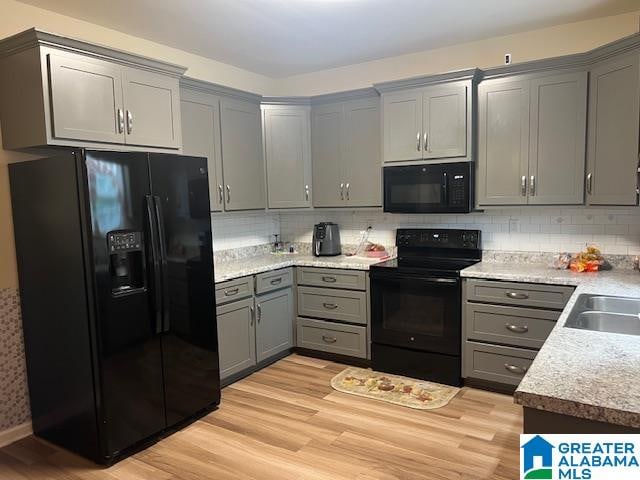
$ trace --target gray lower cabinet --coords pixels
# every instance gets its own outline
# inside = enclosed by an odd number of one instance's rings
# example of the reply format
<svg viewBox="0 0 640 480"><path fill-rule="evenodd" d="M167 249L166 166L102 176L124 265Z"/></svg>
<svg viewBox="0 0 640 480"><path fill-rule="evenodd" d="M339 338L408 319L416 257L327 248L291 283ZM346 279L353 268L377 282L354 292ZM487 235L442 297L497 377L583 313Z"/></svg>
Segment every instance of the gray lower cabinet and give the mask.
<svg viewBox="0 0 640 480"><path fill-rule="evenodd" d="M263 105L262 109L268 207L273 209L286 208L302 208L311 206L311 158L310 135L310 108L306 106L295 106Z"/></svg>
<svg viewBox="0 0 640 480"><path fill-rule="evenodd" d="M180 93L181 97L181 113L183 148L183 153L186 155L206 157L208 161L209 192L211 211L220 211L224 209L221 140L219 102L219 97L208 93L186 88L182 88Z"/></svg>
<svg viewBox="0 0 640 480"><path fill-rule="evenodd" d="M225 210L239 210L262 209L266 207L264 176L264 167L261 128L261 117L259 105L248 101L223 98L220 105L224 188Z"/></svg>
<svg viewBox="0 0 640 480"><path fill-rule="evenodd" d="M539 205L564 204L584 204L585 138L586 134L587 72L572 72L535 78L515 76L484 81L478 86L479 116L477 206L534 204Z"/></svg>
<svg viewBox="0 0 640 480"><path fill-rule="evenodd" d="M640 55L637 51L631 54L601 63L590 71L589 117L587 183L587 201L589 205L637 205L637 174L639 145L640 115Z"/></svg>
<svg viewBox="0 0 640 480"><path fill-rule="evenodd" d="M510 389L518 385L551 331L573 292L573 287L522 283L480 279L465 279L463 285L463 342L462 349L463 377L472 380L488 381Z"/></svg>
<svg viewBox="0 0 640 480"><path fill-rule="evenodd" d="M318 207L370 207L382 205L382 192L380 158L380 119L379 98L375 96L360 99L312 106L311 132L313 183L313 206Z"/></svg>
<svg viewBox="0 0 640 480"><path fill-rule="evenodd" d="M289 350L293 345L293 292L291 288L287 288L256 297L256 341L257 361L260 362L280 353Z"/></svg>
<svg viewBox="0 0 640 480"><path fill-rule="evenodd" d="M222 379L232 376L256 365L256 331L254 325L254 299L252 297L223 305L217 307L218 338L220 365L220 375Z"/></svg>

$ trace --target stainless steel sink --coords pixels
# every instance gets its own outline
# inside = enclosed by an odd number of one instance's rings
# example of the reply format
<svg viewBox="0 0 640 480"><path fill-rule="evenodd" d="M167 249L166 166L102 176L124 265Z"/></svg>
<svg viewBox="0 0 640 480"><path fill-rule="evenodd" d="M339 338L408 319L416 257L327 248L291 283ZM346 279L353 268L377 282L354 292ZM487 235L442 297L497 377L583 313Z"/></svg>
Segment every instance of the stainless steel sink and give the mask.
<svg viewBox="0 0 640 480"><path fill-rule="evenodd" d="M621 297L594 295L582 294L578 298L565 323L565 327L631 335L640 335L640 299Z"/></svg>

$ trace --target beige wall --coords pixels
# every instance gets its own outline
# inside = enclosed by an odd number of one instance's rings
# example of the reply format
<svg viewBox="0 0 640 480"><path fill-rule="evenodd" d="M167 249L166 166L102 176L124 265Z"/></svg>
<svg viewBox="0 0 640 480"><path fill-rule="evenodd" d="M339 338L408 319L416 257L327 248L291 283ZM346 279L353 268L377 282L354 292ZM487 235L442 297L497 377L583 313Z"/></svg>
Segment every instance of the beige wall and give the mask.
<svg viewBox="0 0 640 480"><path fill-rule="evenodd" d="M633 13L618 15L542 29L443 48L379 60L280 79L276 85L275 95L315 95L370 86L374 83L474 67L485 68L502 65L504 53L512 53L514 63L582 52L634 33L638 32L640 11Z"/></svg>
<svg viewBox="0 0 640 480"><path fill-rule="evenodd" d="M503 52L511 52L516 62L583 51L638 31L638 12L571 24L429 51L277 80L142 39L10 0L0 0L0 39L34 26L52 32L67 35L175 63L187 66L189 76L263 94L280 95L310 95L370 86L372 83L474 66L487 67L501 64ZM9 162L24 160L33 156L0 150L0 287L17 287L17 283L7 168Z"/></svg>

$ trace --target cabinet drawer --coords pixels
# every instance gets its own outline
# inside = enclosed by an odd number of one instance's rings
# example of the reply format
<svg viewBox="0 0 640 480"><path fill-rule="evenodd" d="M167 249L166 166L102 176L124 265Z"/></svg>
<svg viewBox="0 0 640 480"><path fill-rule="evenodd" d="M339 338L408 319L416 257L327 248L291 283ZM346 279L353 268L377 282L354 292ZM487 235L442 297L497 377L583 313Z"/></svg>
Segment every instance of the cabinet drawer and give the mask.
<svg viewBox="0 0 640 480"><path fill-rule="evenodd" d="M533 361L537 352L518 348L489 345L468 341L464 345L464 377L487 380L510 385L518 385Z"/></svg>
<svg viewBox="0 0 640 480"><path fill-rule="evenodd" d="M366 294L362 292L339 290L311 287L298 287L298 315L305 316L330 319L366 325L367 321L366 310L367 312L366 299Z"/></svg>
<svg viewBox="0 0 640 480"><path fill-rule="evenodd" d="M466 334L468 339L485 341L534 348L540 348L553 328L561 312L531 309L507 306L465 303L465 312Z"/></svg>
<svg viewBox="0 0 640 480"><path fill-rule="evenodd" d="M352 270L343 270L307 267L299 267L297 270L297 285L317 286L329 288L360 290L364 291L366 288L366 277L364 271Z"/></svg>
<svg viewBox="0 0 640 480"><path fill-rule="evenodd" d="M297 346L302 348L333 353L362 358L366 358L366 328L357 326L339 324L318 320L297 318Z"/></svg>
<svg viewBox="0 0 640 480"><path fill-rule="evenodd" d="M250 276L219 283L215 285L216 305L218 305L248 297L253 295L253 284L252 279L254 278Z"/></svg>
<svg viewBox="0 0 640 480"><path fill-rule="evenodd" d="M277 290L292 285L293 281L292 268L290 268L263 273L256 275L255 292L258 295Z"/></svg>
<svg viewBox="0 0 640 480"><path fill-rule="evenodd" d="M562 310L573 293L574 287L510 282L493 281L473 279L466 279L466 298L471 301L502 304L545 308Z"/></svg>

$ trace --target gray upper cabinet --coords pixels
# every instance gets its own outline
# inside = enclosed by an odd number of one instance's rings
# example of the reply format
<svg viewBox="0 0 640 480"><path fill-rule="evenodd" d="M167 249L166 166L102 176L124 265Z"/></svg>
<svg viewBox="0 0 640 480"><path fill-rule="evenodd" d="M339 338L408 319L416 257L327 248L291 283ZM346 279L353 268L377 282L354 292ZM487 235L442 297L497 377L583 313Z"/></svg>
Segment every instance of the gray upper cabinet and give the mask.
<svg viewBox="0 0 640 480"><path fill-rule="evenodd" d="M220 211L224 208L223 199L223 192L222 159L220 130L219 97L210 94L183 88L180 93L181 99L181 112L183 151L185 155L205 157L208 159L208 171L211 211Z"/></svg>
<svg viewBox="0 0 640 480"><path fill-rule="evenodd" d="M640 56L637 51L632 54L599 64L590 71L589 128L588 137L587 202L591 205L637 205L637 169L638 163L640 120Z"/></svg>
<svg viewBox="0 0 640 480"><path fill-rule="evenodd" d="M382 98L383 120L383 157L385 162L418 160L422 158L422 112L423 108L422 101L422 89L383 94Z"/></svg>
<svg viewBox="0 0 640 480"><path fill-rule="evenodd" d="M32 29L0 41L0 72L11 72L0 76L0 118L3 128L3 145L8 149L50 146L100 147L152 151L178 151L181 147L179 80L186 68L57 35Z"/></svg>
<svg viewBox="0 0 640 480"><path fill-rule="evenodd" d="M125 125L125 141L126 145L149 146L168 148L179 148L181 144L179 80L155 73L131 68L122 68L122 79Z"/></svg>
<svg viewBox="0 0 640 480"><path fill-rule="evenodd" d="M479 107L478 169L477 188L479 206L536 204L541 205L576 205L584 203L584 187L587 83L586 71L531 78L518 76L484 81L478 87Z"/></svg>
<svg viewBox="0 0 640 480"><path fill-rule="evenodd" d="M315 106L312 107L312 126L311 130L313 181L314 190L313 205L317 207L361 207L381 205L380 124L379 97L375 96Z"/></svg>
<svg viewBox="0 0 640 480"><path fill-rule="evenodd" d="M471 109L473 104L471 100L471 81L464 80L443 84L430 85L422 88L383 92L382 99L383 157L384 162L400 162L449 158L460 160L471 160L470 149L467 145L471 142Z"/></svg>
<svg viewBox="0 0 640 480"><path fill-rule="evenodd" d="M84 58L78 55L69 55L53 53L48 54L50 82L50 91L53 137L60 139L103 142L108 143L124 143L124 117L122 95L121 70L119 66L100 60Z"/></svg>
<svg viewBox="0 0 640 480"><path fill-rule="evenodd" d="M310 108L306 106L279 106L263 105L263 124L268 207L273 209L282 208L302 208L311 206L311 158L310 135Z"/></svg>
<svg viewBox="0 0 640 480"><path fill-rule="evenodd" d="M220 368L220 375L223 379L252 367L256 365L256 351L254 317L254 299L252 297L247 299L223 305L217 307L217 321Z"/></svg>
<svg viewBox="0 0 640 480"><path fill-rule="evenodd" d="M342 177L343 135L343 111L341 103L312 107L312 128L311 132L313 184L313 205L317 207L338 207L344 205L344 181Z"/></svg>
<svg viewBox="0 0 640 480"><path fill-rule="evenodd" d="M226 210L239 210L262 209L266 208L264 177L264 167L261 128L261 118L259 105L248 101L223 98L221 102L221 126L224 186L225 206Z"/></svg>
<svg viewBox="0 0 640 480"><path fill-rule="evenodd" d="M529 117L529 81L516 81L490 80L480 84L478 88L478 108L479 116L477 199L479 206L526 204L526 188L528 163Z"/></svg>
<svg viewBox="0 0 640 480"><path fill-rule="evenodd" d="M293 324L294 320L293 307L293 295L291 287L256 297L256 338L257 360L259 362L292 348L293 344Z"/></svg>
<svg viewBox="0 0 640 480"><path fill-rule="evenodd" d="M531 81L531 100L528 204L582 204L584 199L585 144L587 97L587 72L580 72L535 79Z"/></svg>

